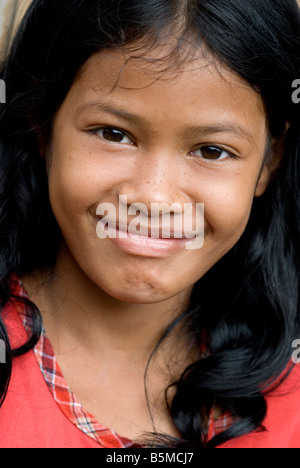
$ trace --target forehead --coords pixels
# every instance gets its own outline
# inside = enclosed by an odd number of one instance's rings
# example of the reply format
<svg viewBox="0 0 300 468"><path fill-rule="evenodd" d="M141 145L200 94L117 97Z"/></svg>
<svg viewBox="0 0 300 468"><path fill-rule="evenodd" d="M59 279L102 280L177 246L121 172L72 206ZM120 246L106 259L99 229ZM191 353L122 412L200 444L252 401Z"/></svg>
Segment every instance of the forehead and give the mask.
<svg viewBox="0 0 300 468"><path fill-rule="evenodd" d="M190 55L176 64L176 57L169 53L167 49L162 47L136 54L120 50L107 50L97 53L90 57L80 70L72 87L71 92L75 105L84 102L97 102L97 99L106 101L133 109L138 113L145 114L160 111L164 114L169 113L174 120L187 118L191 120L206 116L208 120L217 113L225 118L230 114L234 114L236 119L248 120L248 124L263 119L266 123L266 118L263 102L259 94L247 83L224 64L204 49Z"/></svg>
<svg viewBox="0 0 300 468"><path fill-rule="evenodd" d="M221 61L211 53L203 46L194 51L190 45L182 51L178 51L166 46L157 47L151 50L143 49L136 52L123 50L106 50L93 54L81 68L77 74L76 81L85 81L89 83L93 80L96 86L100 84L100 88L114 84L111 90L116 88L117 86L130 89L146 88L156 81L172 84L188 78L200 78L200 75L209 74L214 78L219 78L222 82L227 81L228 85L252 89L242 78L231 70ZM102 74L98 78L98 84L96 76L100 72Z"/></svg>

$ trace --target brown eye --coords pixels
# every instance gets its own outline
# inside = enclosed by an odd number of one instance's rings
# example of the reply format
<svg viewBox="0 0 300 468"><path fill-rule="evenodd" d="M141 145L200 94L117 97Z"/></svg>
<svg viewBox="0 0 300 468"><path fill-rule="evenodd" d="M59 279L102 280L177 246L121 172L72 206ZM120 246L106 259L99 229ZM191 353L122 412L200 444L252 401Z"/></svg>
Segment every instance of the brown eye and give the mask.
<svg viewBox="0 0 300 468"><path fill-rule="evenodd" d="M219 148L211 146L205 146L200 149L201 155L204 159L215 160L225 159L228 155L228 152Z"/></svg>
<svg viewBox="0 0 300 468"><path fill-rule="evenodd" d="M205 160L217 161L221 161L227 159L238 159L238 157L226 150L221 147L215 146L211 146L207 145L200 148L199 149L192 152L190 154L196 155Z"/></svg>
<svg viewBox="0 0 300 468"><path fill-rule="evenodd" d="M208 159L214 159L212 160L219 159L222 155L223 151L218 148L214 147L207 147L209 146L201 148L201 153L203 158Z"/></svg>
<svg viewBox="0 0 300 468"><path fill-rule="evenodd" d="M93 132L104 140L111 143L115 143L132 144L132 142L126 134L120 130L113 128L108 128L103 128Z"/></svg>
<svg viewBox="0 0 300 468"><path fill-rule="evenodd" d="M204 160L211 161L222 161L228 159L235 160L239 159L238 156L237 156L221 147L210 145L212 146L206 145L208 146L203 146L201 147L197 150L191 152L190 155L194 155Z"/></svg>

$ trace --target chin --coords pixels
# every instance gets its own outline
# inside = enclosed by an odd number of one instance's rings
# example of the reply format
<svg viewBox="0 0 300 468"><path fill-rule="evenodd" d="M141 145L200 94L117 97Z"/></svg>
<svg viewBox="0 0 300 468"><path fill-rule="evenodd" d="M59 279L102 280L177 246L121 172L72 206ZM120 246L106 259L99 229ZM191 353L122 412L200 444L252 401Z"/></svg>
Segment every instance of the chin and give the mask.
<svg viewBox="0 0 300 468"><path fill-rule="evenodd" d="M150 285L144 285L143 287L139 286L133 287L129 290L130 289L123 290L120 287L118 290L112 289L107 289L105 292L115 299L122 302L136 304L152 304L162 302L167 300L176 295L176 293L164 292L156 289Z"/></svg>

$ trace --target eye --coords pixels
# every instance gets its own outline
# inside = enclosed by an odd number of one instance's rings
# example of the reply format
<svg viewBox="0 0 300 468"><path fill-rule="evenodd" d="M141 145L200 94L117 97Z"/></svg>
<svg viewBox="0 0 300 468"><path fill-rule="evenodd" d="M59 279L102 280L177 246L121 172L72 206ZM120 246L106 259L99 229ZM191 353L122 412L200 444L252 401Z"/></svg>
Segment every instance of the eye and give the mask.
<svg viewBox="0 0 300 468"><path fill-rule="evenodd" d="M229 158L237 159L238 158L231 153L230 152L218 147L214 146L203 146L203 147L191 153L201 157L206 160L215 160L220 161Z"/></svg>
<svg viewBox="0 0 300 468"><path fill-rule="evenodd" d="M133 144L132 140L122 131L118 129L110 127L102 127L104 128L97 129L92 132L94 134L106 141L110 143L127 144Z"/></svg>

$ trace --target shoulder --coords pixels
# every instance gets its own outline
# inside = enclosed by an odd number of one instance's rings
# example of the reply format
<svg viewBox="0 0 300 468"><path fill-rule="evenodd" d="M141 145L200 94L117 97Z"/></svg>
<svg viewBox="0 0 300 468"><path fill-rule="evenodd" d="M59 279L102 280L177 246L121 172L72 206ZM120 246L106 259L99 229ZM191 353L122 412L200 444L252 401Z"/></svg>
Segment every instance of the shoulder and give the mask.
<svg viewBox="0 0 300 468"><path fill-rule="evenodd" d="M31 350L22 355L12 359L12 373L8 390L0 411L0 448L61 448L82 447L99 448L99 444L83 433L65 417L54 400L44 379L35 356L34 350ZM28 333L24 326L24 322L22 318L25 308L19 300L12 298L3 309L1 317L6 327L12 349L16 349L23 345L28 339ZM21 289L13 291L17 297L25 298Z"/></svg>
<svg viewBox="0 0 300 468"><path fill-rule="evenodd" d="M230 441L222 446L222 448L300 448L300 364L293 367L288 377L272 392L266 397L267 405L267 414L263 424L265 431L258 432L243 436L235 440Z"/></svg>

